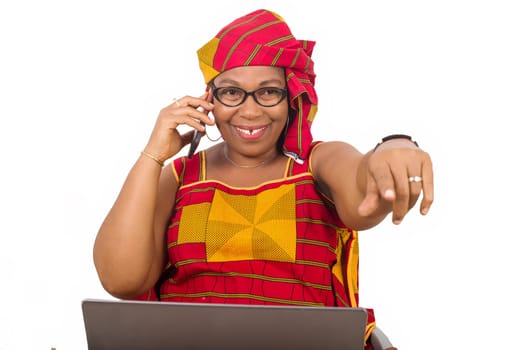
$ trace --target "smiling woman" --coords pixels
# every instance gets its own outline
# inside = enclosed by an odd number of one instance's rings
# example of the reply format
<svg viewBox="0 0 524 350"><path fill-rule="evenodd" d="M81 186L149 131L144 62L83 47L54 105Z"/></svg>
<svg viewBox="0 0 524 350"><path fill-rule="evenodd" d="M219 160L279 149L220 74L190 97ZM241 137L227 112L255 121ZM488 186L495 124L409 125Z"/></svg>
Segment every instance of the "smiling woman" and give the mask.
<svg viewBox="0 0 524 350"><path fill-rule="evenodd" d="M364 154L345 142L313 141L311 126L317 110L314 66L311 56L315 42L296 39L280 15L267 10L257 10L233 21L198 51L206 89L201 96L184 96L162 109L144 151L133 166L114 205L99 230L94 247L95 264L101 283L108 292L119 298L186 302L359 307L358 274L358 231L377 226L390 212L395 223L399 224L423 193L420 211L426 215L433 200L433 174L430 156L405 136L390 137L373 150ZM216 124L224 140L190 157L177 157L167 167L162 165L189 144L195 133ZM373 310L369 308L366 340L376 326ZM179 134L179 126L188 126L195 129L184 134Z"/></svg>

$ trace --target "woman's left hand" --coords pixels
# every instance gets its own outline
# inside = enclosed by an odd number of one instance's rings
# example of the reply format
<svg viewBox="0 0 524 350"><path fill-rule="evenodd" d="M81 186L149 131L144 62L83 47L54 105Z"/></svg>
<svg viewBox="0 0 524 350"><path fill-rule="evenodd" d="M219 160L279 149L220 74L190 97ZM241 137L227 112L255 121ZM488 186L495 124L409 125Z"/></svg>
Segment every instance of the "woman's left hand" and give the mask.
<svg viewBox="0 0 524 350"><path fill-rule="evenodd" d="M367 184L365 197L358 209L360 215L367 216L372 215L381 205L381 199L391 204L392 218L393 223L400 224L405 215L416 203L421 193L423 193L419 211L423 215L427 214L433 201L434 192L432 162L429 154L419 148L411 141L400 139L394 139L386 142L377 147L369 157L367 164Z"/></svg>

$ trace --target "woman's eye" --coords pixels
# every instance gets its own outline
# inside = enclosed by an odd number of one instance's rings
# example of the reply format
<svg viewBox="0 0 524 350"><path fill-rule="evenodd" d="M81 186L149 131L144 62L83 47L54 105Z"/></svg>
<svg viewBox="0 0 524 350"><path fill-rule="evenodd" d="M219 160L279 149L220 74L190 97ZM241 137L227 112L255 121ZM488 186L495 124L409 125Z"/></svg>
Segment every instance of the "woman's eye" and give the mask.
<svg viewBox="0 0 524 350"><path fill-rule="evenodd" d="M263 95L280 95L280 91L278 89L272 88L265 88L261 91Z"/></svg>
<svg viewBox="0 0 524 350"><path fill-rule="evenodd" d="M226 88L223 93L225 94L223 95L234 96L241 95L241 93L238 89L230 88Z"/></svg>

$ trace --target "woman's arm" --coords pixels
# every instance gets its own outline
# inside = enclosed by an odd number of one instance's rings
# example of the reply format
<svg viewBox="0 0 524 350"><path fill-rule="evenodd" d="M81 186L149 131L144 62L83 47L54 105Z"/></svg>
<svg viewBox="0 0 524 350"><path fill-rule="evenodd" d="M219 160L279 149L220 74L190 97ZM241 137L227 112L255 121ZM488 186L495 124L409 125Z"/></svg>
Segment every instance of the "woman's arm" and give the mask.
<svg viewBox="0 0 524 350"><path fill-rule="evenodd" d="M93 252L95 265L102 285L113 296L126 299L135 297L144 293L154 286L160 275L165 264L166 255L164 240L165 231L172 213L174 200L177 188L177 183L170 167L162 168L151 159L141 155L131 170L116 201L101 226L96 238Z"/></svg>
<svg viewBox="0 0 524 350"><path fill-rule="evenodd" d="M180 125L186 125L201 131L205 130L202 124L211 125L215 123L207 116L214 106L209 102L209 93L197 98L189 96L176 100L160 112L146 148L132 168L113 206L101 226L96 238L93 252L95 265L102 285L112 295L119 298L133 298L143 294L152 288L157 281L166 262L165 239L165 232L173 210L175 197L178 185L171 167L162 167L163 161L172 157L191 141L194 130L181 135L176 128ZM203 111L196 110L201 106Z"/></svg>
<svg viewBox="0 0 524 350"><path fill-rule="evenodd" d="M394 224L400 224L405 215L416 203L421 192L423 192L420 211L424 215L428 212L433 200L433 176L431 160L428 154L416 146L413 142L402 139L394 139L381 144L376 150L363 154L349 144L341 142L325 142L316 147L312 156L312 163L313 173L320 187L334 202L340 217L347 226L357 230L362 230L370 228L378 224L391 212ZM422 176L423 182L410 182L408 177Z"/></svg>

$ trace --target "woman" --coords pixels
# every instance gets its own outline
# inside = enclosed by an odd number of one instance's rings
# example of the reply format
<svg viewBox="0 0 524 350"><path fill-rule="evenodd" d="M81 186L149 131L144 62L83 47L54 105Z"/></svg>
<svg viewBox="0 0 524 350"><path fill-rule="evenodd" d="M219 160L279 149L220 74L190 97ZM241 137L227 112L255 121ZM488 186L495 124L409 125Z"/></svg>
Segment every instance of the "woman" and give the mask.
<svg viewBox="0 0 524 350"><path fill-rule="evenodd" d="M314 42L296 40L283 19L271 11L259 10L233 21L198 51L199 61L207 86L206 92L199 97L188 96L178 99L161 111L148 143L131 170L115 203L101 227L94 246L94 260L102 284L109 293L119 298L193 302L298 305L358 306L358 232L378 225L390 212L394 223L399 224L423 192L420 210L423 215L429 211L433 195L433 176L430 156L406 135L394 135L385 139L373 150L364 155L345 142L313 142L310 127L316 112L315 72L311 58ZM180 152L194 138L194 133L215 124L220 131L223 141L190 157L180 157L164 167L164 162ZM196 130L181 135L178 130L179 125L188 125ZM370 309L367 336L374 327L373 313Z"/></svg>

